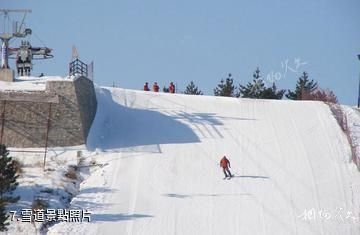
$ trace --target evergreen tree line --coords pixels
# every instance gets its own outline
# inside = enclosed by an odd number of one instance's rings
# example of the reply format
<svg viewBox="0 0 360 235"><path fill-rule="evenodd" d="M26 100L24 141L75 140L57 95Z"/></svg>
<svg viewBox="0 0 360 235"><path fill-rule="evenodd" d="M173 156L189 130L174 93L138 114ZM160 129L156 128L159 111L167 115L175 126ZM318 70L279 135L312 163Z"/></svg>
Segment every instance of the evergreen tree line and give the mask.
<svg viewBox="0 0 360 235"><path fill-rule="evenodd" d="M332 91L321 89L313 79L309 79L308 73L304 71L298 79L294 90L278 89L274 81L270 86L267 87L260 73L260 69L258 67L253 74L253 80L245 85L246 86L239 84L239 86L234 85L234 80L231 73L226 79L222 79L214 90L214 96L237 97L247 98L266 99L282 99L284 96L291 100L318 100L328 102L337 103L338 101L336 95ZM202 91L191 81L189 85L185 88L184 94L197 95L203 95Z"/></svg>

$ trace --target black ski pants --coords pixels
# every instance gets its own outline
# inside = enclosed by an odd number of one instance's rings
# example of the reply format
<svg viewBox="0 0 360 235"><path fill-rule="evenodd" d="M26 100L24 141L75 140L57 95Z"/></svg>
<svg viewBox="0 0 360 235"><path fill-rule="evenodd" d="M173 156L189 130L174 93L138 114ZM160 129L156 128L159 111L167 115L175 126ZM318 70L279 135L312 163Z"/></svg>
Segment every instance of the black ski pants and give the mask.
<svg viewBox="0 0 360 235"><path fill-rule="evenodd" d="M228 167L223 167L223 171L225 175L225 177L230 177L231 175L231 173Z"/></svg>

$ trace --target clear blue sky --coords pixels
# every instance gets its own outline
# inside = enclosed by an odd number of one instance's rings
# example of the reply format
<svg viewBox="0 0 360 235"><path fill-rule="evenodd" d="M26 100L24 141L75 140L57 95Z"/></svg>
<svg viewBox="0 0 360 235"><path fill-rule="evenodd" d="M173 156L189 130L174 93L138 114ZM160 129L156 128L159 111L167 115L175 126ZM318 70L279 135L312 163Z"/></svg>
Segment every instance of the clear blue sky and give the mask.
<svg viewBox="0 0 360 235"><path fill-rule="evenodd" d="M34 33L31 37L32 46L47 46L54 49L55 59L36 62L33 74L66 75L73 45L77 47L81 59L86 62L94 61L95 82L101 85L116 85L123 88L141 89L145 81L157 81L162 87L172 81L177 83L178 89L183 90L192 79L207 94L211 95L219 80L231 72L236 82L244 84L251 80L253 71L259 66L265 80L271 72L281 74L277 83L280 88L293 88L301 72L305 71L323 87L333 89L341 102L347 104L356 104L360 69L360 63L355 56L360 53L360 0L322 0L318 1L306 0L270 0L266 1L250 0L226 0L222 1L204 0L191 1L187 0L176 1L172 0L110 0L95 1L83 0L72 1L24 0L0 0L0 8L30 8L33 12L27 17L27 25L32 28Z"/></svg>

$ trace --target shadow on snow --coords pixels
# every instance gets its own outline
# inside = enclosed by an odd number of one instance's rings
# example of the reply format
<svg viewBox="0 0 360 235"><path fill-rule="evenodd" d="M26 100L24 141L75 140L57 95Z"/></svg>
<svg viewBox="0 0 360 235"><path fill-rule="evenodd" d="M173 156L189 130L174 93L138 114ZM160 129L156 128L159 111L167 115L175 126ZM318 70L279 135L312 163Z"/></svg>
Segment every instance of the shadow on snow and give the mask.
<svg viewBox="0 0 360 235"><path fill-rule="evenodd" d="M91 220L92 222L103 221L119 221L134 220L144 218L150 218L154 217L152 215L138 214L124 214L121 213L117 214L92 214L91 216Z"/></svg>
<svg viewBox="0 0 360 235"><path fill-rule="evenodd" d="M257 176L245 175L242 175L238 176L234 176L231 178L245 178L260 179L270 179L269 177L265 176Z"/></svg>
<svg viewBox="0 0 360 235"><path fill-rule="evenodd" d="M172 198L184 199L188 198L203 197L216 197L233 196L251 196L252 194L245 193L235 194L180 194L170 193L169 194L165 194L161 195L164 196Z"/></svg>
<svg viewBox="0 0 360 235"><path fill-rule="evenodd" d="M87 149L92 150L97 148L105 150L120 148L128 148L137 146L182 143L190 143L201 142L191 128L177 120L173 117L165 115L159 112L147 110L126 107L114 102L110 91L106 89L101 89L97 91L98 108L96 116L87 140Z"/></svg>

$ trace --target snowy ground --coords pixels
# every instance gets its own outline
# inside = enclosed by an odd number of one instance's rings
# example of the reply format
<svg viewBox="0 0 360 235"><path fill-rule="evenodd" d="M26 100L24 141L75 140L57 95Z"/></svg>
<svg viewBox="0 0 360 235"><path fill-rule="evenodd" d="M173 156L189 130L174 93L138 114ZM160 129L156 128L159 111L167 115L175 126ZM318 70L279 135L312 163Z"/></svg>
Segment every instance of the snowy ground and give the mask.
<svg viewBox="0 0 360 235"><path fill-rule="evenodd" d="M102 166L82 182L79 193L71 202L71 208L82 208L92 212L92 221L80 223L59 223L50 228L49 234L241 234L360 234L359 212L360 192L360 175L351 159L350 149L346 138L326 105L318 102L301 102L256 100L157 93L97 87L98 111L88 139L88 155L93 157ZM230 180L224 180L218 162L224 153L231 159L231 171L237 175Z"/></svg>
<svg viewBox="0 0 360 235"><path fill-rule="evenodd" d="M10 82L0 81L0 91L22 91L26 92L27 91L44 91L46 88L46 82L49 81L74 81L72 80L76 77L72 76L68 77L53 76L33 77L27 77L23 76L25 77L19 77L15 79L15 82Z"/></svg>
<svg viewBox="0 0 360 235"><path fill-rule="evenodd" d="M30 223L21 212L26 209L32 209L35 201L39 200L47 204L47 208L63 209L68 208L72 197L78 193L80 182L92 173L97 171L100 167L96 162L95 153L87 151L85 146L76 146L64 148L51 148L48 153L46 159L46 166L44 171L44 148L29 148L25 149L13 148L9 148L11 157L20 162L22 171L18 179L19 185L13 194L21 196L20 200L16 204L12 204L8 209L10 211L16 211L14 218L10 221L9 231L4 234L41 234L47 231L43 229L43 224L40 218L38 222ZM79 168L76 173L76 178L69 178L66 175L73 166L77 166ZM82 152L79 158L78 152ZM34 219L34 212L31 217Z"/></svg>

